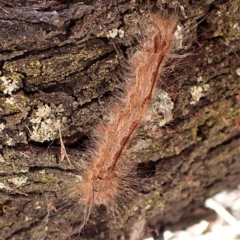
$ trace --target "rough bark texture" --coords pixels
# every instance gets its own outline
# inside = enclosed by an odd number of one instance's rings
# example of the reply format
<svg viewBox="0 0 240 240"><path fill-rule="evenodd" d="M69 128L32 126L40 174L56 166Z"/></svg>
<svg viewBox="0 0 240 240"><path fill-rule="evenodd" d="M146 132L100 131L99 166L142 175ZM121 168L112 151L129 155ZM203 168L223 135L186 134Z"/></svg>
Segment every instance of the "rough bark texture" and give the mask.
<svg viewBox="0 0 240 240"><path fill-rule="evenodd" d="M0 152L0 233L2 239L124 239L139 239L139 232L143 233L147 231L182 228L200 219L209 217L213 214L204 208L204 199L223 190L235 188L240 182L240 132L239 88L240 64L240 1L188 1L184 0L174 1L126 1L122 0L102 1L93 0L77 1L32 1L16 0L11 2L0 0L0 7L0 112ZM166 12L174 12L179 15L178 35L176 34L175 50L190 54L181 61L173 61L169 62L160 88L165 91L174 103L173 118L170 124L160 127L158 123L145 123L131 144L130 158L133 164L151 172L140 179L138 193L121 217L114 217L108 214L103 207L93 213L84 231L80 235L76 229L79 223L78 214L64 198L65 188L75 181L77 173L67 160L61 160L58 129L60 125L66 149L72 163L79 168L84 160L84 150L91 142L90 135L101 119L107 119L109 112L108 110L115 98L114 91L119 86L116 76L123 55L133 51L137 43L138 24L154 5Z"/></svg>

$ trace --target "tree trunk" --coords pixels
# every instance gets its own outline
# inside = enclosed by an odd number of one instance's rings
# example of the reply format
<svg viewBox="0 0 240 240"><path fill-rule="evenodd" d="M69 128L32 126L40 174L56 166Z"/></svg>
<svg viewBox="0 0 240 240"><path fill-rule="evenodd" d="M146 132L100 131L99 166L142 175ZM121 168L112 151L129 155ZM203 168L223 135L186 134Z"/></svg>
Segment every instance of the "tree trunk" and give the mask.
<svg viewBox="0 0 240 240"><path fill-rule="evenodd" d="M1 116L0 125L1 156L0 178L0 233L2 239L121 239L141 239L149 232L161 233L165 229L176 229L185 227L200 219L212 217L212 212L204 208L205 199L223 190L236 188L240 182L239 140L240 120L239 111L240 93L240 57L238 53L240 49L240 10L237 1L170 1L90 0L80 1L76 0L32 1L15 0L11 2L0 0L0 50L0 97ZM106 122L111 112L111 107L116 98L115 93L124 83L119 84L118 75L125 58L139 47L138 41L143 31L142 23L156 10L161 14L178 14L178 21L173 40L173 60L168 61L149 114L154 115L160 108L160 113L154 122L145 121L130 144L129 157L138 174L139 183L131 200L122 210L122 214L114 217L103 205L95 209L83 230L79 232L82 210L67 198L67 188L75 183L81 172L82 164L86 159L86 149L92 148L92 133L102 121ZM58 134L60 129L68 159ZM165 103L160 96L165 96Z"/></svg>

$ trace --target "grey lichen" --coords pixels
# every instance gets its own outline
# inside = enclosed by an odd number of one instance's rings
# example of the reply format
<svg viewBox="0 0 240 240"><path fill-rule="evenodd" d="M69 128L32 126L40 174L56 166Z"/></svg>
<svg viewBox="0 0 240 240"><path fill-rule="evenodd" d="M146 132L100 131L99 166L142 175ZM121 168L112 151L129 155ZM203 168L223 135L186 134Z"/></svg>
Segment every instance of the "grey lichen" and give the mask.
<svg viewBox="0 0 240 240"><path fill-rule="evenodd" d="M171 121L172 117L172 111L174 107L174 103L173 102L169 96L168 93L160 89L157 89L156 92L154 99L153 97L153 102L151 105L151 106L150 110L148 114L148 119L150 115L150 121L155 120L157 121L159 126L161 127L165 125L167 122Z"/></svg>

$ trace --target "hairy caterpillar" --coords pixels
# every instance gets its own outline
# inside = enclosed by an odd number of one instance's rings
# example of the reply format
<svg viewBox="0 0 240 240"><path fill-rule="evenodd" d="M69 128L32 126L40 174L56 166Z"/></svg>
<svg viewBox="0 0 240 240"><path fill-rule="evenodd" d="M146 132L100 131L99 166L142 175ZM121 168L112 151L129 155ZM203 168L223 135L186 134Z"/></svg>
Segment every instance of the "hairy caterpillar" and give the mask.
<svg viewBox="0 0 240 240"><path fill-rule="evenodd" d="M154 14L148 28L144 34L140 41L140 47L128 61L129 70L123 73L123 83L122 87L124 93L119 96L118 102L113 107L109 122L103 124L94 132L97 137L94 149L90 150L90 160L85 164L82 176L82 181L80 181L69 188L68 196L79 208L83 209L83 219L80 227L80 231L88 220L92 210L96 206L105 205L108 210L115 212L120 212L122 205L126 203L131 195L135 175L133 169L126 157L126 150L130 142L143 120L145 116L163 69L164 64L169 54L173 31L175 27L177 20L175 16L164 18L157 14Z"/></svg>

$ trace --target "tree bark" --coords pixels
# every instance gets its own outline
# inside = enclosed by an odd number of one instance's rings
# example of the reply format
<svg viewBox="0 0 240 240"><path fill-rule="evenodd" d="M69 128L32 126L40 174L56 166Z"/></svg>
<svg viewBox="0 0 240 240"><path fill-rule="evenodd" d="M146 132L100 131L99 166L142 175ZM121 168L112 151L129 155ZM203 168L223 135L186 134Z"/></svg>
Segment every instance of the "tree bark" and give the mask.
<svg viewBox="0 0 240 240"><path fill-rule="evenodd" d="M149 232L160 233L165 229L179 229L203 218L213 218L213 213L204 207L204 200L221 191L236 188L240 182L240 139L239 81L240 71L240 24L240 10L237 1L230 2L221 0L209 1L143 1L116 0L108 1L89 0L81 1L56 0L52 1L29 1L15 0L10 3L0 0L0 84L0 140L1 144L0 167L0 233L2 239L122 239L140 239ZM85 152L92 145L91 134L100 122L108 118L110 109L116 98L114 94L119 87L117 76L125 57L137 48L142 21L153 9L161 13L177 14L179 19L173 41L173 60L168 62L158 90L168 96L168 112L161 112L155 122L145 122L131 143L129 157L136 168L143 173L139 179L139 186L130 204L124 208L121 216L112 216L103 206L94 211L83 231L79 233L78 228L80 221L81 211L65 198L65 189L75 183L77 175L75 168L81 169L82 162L86 159ZM59 127L69 160L63 154L59 137ZM182 54L183 59L174 58ZM170 123L162 124L171 119Z"/></svg>

